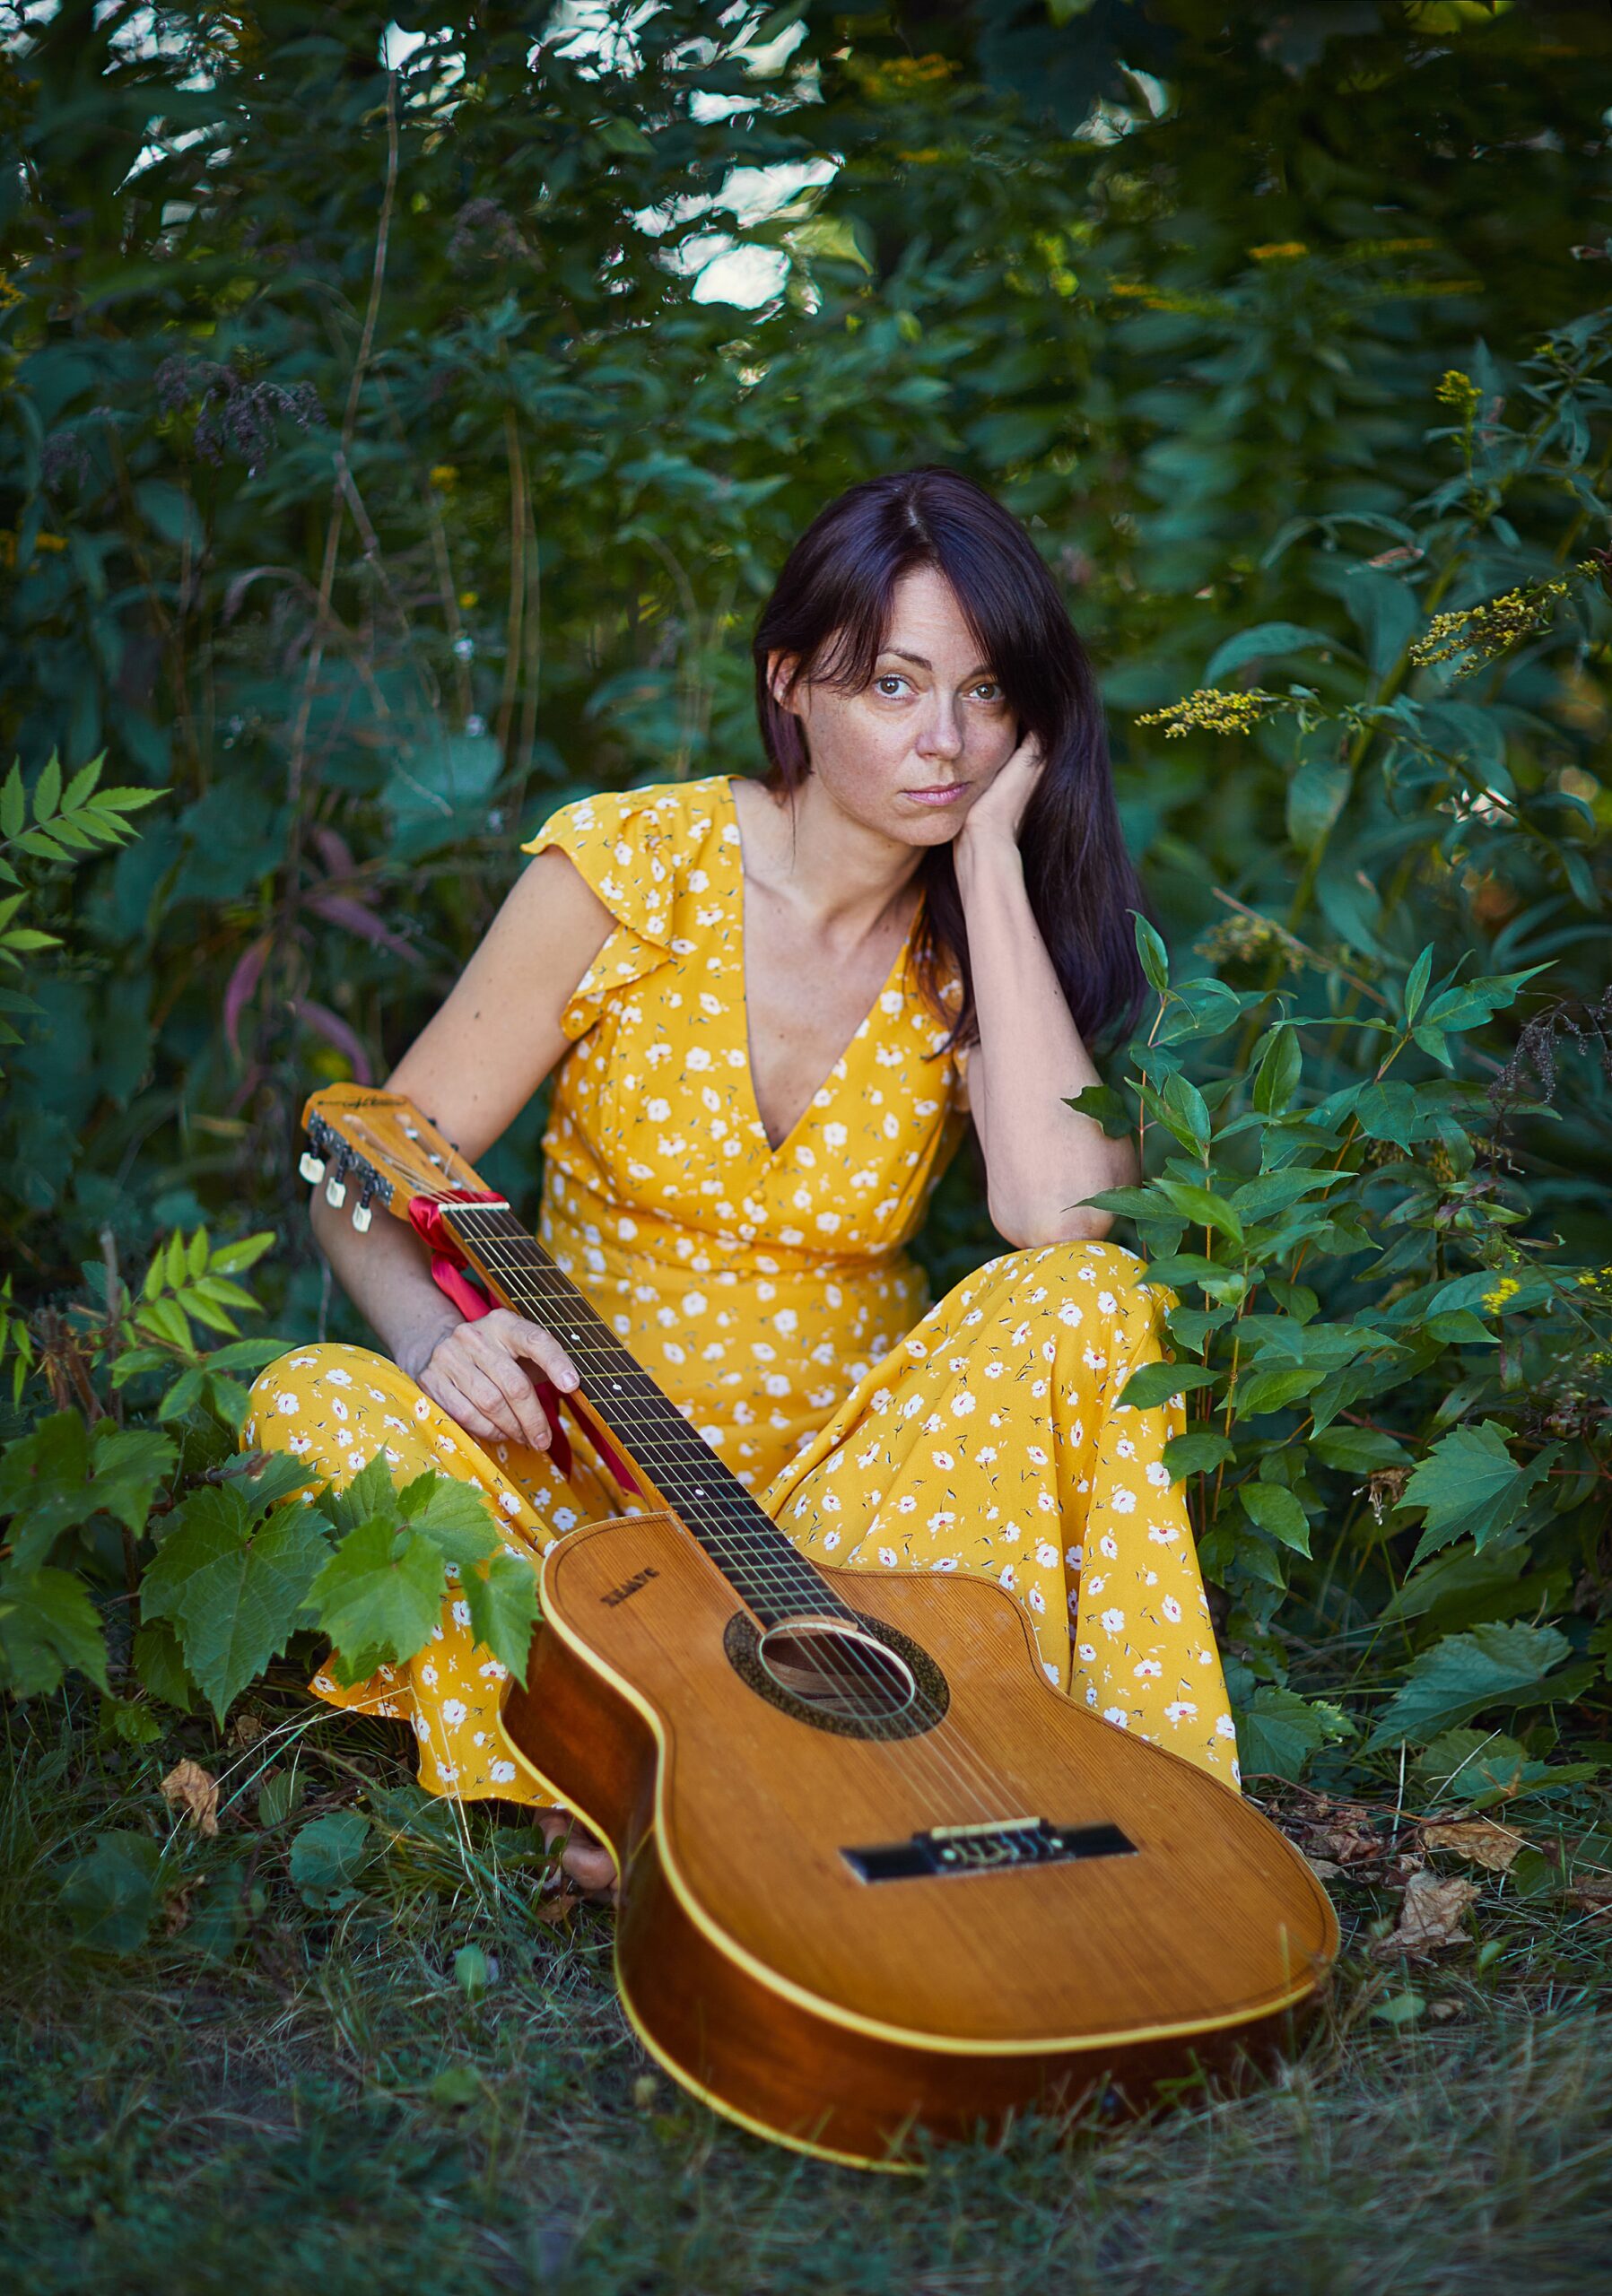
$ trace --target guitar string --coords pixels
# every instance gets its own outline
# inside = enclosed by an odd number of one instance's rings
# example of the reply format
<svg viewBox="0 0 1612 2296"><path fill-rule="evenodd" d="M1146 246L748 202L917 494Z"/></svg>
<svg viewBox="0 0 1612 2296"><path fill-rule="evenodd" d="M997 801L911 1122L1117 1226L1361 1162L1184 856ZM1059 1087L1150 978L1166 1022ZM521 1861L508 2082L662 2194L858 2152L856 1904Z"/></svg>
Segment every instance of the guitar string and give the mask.
<svg viewBox="0 0 1612 2296"><path fill-rule="evenodd" d="M582 1344L588 1353L602 1354L632 1382L641 1382L645 1393L635 1396L630 1383L627 1398L660 1407L659 1432L669 1439L678 1465L687 1465L686 1452L697 1440L688 1423L640 1365L615 1341L587 1295L571 1283L518 1221L506 1200L490 1204L423 1190L439 1207L461 1218L469 1213L507 1214L515 1235L477 1234L474 1224L466 1232L478 1248L505 1254L513 1244L536 1259L508 1260L501 1269L488 1263L495 1280L538 1274L550 1275L576 1299L561 1302L586 1328L596 1324L605 1338L602 1349L594 1342ZM783 1593L797 1603L802 1579L811 1587L818 1611L856 1616L824 1584L806 1558L802 1556L736 1481L735 1497L745 1511L736 1520L725 1524L719 1511L716 1524L698 1522L692 1527L697 1541L744 1601L743 1583L745 1577L763 1592ZM972 1748L915 1682L915 1701L929 1727L921 1738L880 1736L880 1743L902 1745L911 1763L919 1747L935 1782L973 1796L980 1810L1002 1813L1008 1796L1005 1782L984 1767ZM871 1700L877 1705L881 1686L879 1678L854 1639L847 1639L851 1663L867 1684ZM653 1469L651 1452L661 1446L649 1439L655 1419L643 1422L641 1435L629 1409L622 1408L623 1422ZM730 1473L716 1454L701 1444L702 1456L710 1464L695 1472L715 1471L719 1489ZM753 1552L758 1539L758 1525L766 1526L762 1535L779 1551L757 1570ZM384 1146L353 1110L354 1128L362 1131L388 1162ZM464 1186L479 1187L479 1178L466 1165ZM448 1169L433 1157L449 1189L454 1184ZM537 1303L552 1315L552 1303L538 1294ZM704 1500L700 1513L709 1513L716 1502ZM449 1143L450 1163L462 1161ZM616 1395L623 1392L619 1378L611 1384ZM964 1761L953 1758L954 1741ZM944 1734L943 1747L929 1743Z"/></svg>
<svg viewBox="0 0 1612 2296"><path fill-rule="evenodd" d="M551 1277L566 1291L576 1290L583 1319L605 1332L604 1344L572 1335L579 1352L616 1360L646 1391L628 1400L658 1405L664 1417L636 1422L630 1408L617 1404L623 1431L653 1471L651 1431L657 1423L684 1455L675 1464L707 1476L718 1485L716 1499L703 1498L699 1510L679 1497L677 1512L692 1517L696 1537L743 1597L746 1577L764 1593L787 1591L796 1602L803 1576L815 1597L812 1608L853 1618L860 1616L829 1587L752 1497L736 1483L731 1494L724 1487L731 1474L640 1365L610 1335L597 1309L551 1261L512 1260L501 1247L514 1244L542 1254L543 1248L524 1233L510 1238L483 1235L471 1227L466 1233L488 1262L489 1272L517 1297L527 1293L521 1276ZM885 1737L884 1743L902 1745L916 1768L920 1749L932 1782L972 1796L981 1811L1004 1815L1007 1787L915 1682L915 1702L929 1726L923 1739ZM847 1644L850 1663L877 1702L881 1678L853 1639ZM781 1570L768 1561L756 1570L743 1544L758 1537L777 1544ZM551 1331L555 1306L575 1314L562 1293L549 1299L539 1287L529 1297L544 1312ZM721 1516L723 1503L741 1509L736 1518ZM719 1518L715 1525L700 1520L715 1508ZM723 1566L736 1559L742 1565L738 1574ZM622 1382L614 1379L611 1386L619 1395Z"/></svg>
<svg viewBox="0 0 1612 2296"><path fill-rule="evenodd" d="M724 1498L738 1505L741 1514L730 1528L717 1527L714 1539L731 1555L734 1538L741 1534L754 1542L758 1533L777 1545L792 1568L781 1574L765 1567L754 1576L763 1589L791 1584L804 1573L817 1598L816 1606L858 1616L826 1587L813 1566L791 1548L789 1539L736 1483L731 1495L725 1489L732 1473L689 1428L688 1423L648 1374L609 1334L598 1310L547 1257L542 1246L521 1229L515 1235L500 1239L469 1233L478 1249L488 1252L490 1270L509 1286L518 1275L537 1275L561 1288L561 1293L576 1292L577 1308L562 1296L560 1304L604 1334L603 1348L596 1342L580 1343L580 1352L603 1354L609 1360L617 1360L648 1392L637 1400L655 1403L664 1415L660 1423L684 1454L696 1449L702 1464L690 1471L710 1474L713 1466L719 1485L718 1509ZM937 1764L952 1773L946 1784L976 1796L982 1809L993 1808L1001 1814L1006 1782L982 1762L974 1749L915 1684L916 1700L930 1726L924 1751L932 1770ZM849 1646L853 1664L876 1700L880 1684L876 1674L854 1642ZM501 1244L508 1242L538 1257L498 1268L492 1264ZM539 1291L535 1300L552 1319L553 1303ZM632 1427L632 1413L622 1410L623 1429ZM678 1500L678 1512L694 1515L696 1510ZM504 1211L502 1205L484 1207L487 1213ZM721 1570L724 1564L713 1552L712 1557ZM707 1537L699 1541L712 1552ZM704 1511L709 1512L713 1502L706 1500ZM696 1538L701 1527L699 1523L696 1516ZM620 1381L611 1383L619 1392Z"/></svg>

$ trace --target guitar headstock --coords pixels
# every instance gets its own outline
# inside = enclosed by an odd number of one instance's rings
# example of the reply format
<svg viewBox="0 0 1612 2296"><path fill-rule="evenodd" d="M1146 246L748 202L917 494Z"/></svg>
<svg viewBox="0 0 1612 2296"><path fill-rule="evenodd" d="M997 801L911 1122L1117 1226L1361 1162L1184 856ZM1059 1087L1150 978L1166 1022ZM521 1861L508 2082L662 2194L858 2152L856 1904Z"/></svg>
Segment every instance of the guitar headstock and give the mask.
<svg viewBox="0 0 1612 2296"><path fill-rule="evenodd" d="M406 1097L366 1086L339 1083L312 1093L303 1108L302 1122L310 1144L300 1161L301 1175L313 1186L323 1182L327 1201L339 1208L352 1186L359 1190L353 1222L361 1231L370 1227L374 1203L407 1222L411 1200L422 1195L446 1204L490 1195L479 1177L455 1147Z"/></svg>

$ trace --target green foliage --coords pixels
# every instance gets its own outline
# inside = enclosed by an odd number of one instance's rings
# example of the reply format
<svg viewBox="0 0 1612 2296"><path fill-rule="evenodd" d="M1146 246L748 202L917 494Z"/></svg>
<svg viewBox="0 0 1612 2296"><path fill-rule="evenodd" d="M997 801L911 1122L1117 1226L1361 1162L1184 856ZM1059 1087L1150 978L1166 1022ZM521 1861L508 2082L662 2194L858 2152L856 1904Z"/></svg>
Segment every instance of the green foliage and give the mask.
<svg viewBox="0 0 1612 2296"><path fill-rule="evenodd" d="M124 1829L101 1833L87 1854L69 1866L61 1881L60 1898L80 1944L109 1953L129 1953L144 1943L159 1904L160 1846L145 1835Z"/></svg>
<svg viewBox="0 0 1612 2296"><path fill-rule="evenodd" d="M789 545L829 494L870 473L934 460L973 472L1028 522L1093 650L1113 728L1121 810L1154 910L1137 928L1158 1021L1087 1112L1146 1140L1146 1183L1111 1200L1171 1287L1173 1364L1132 1380L1128 1403L1189 1402L1168 1465L1189 1482L1252 1770L1341 1778L1433 1735L1475 1681L1520 1725L1512 1790L1534 1791L1559 1719L1603 1735L1609 1331L1608 863L1609 329L1589 215L1604 190L1608 26L1596 12L1246 9L1163 4L740 13L672 0L589 48L539 6L433 9L405 65L384 69L372 11L294 4L258 19L64 8L19 27L0 96L15 195L0 214L1 752L0 1031L14 1074L0 1121L1 1344L19 1414L0 1467L12 1526L0 1562L0 1679L22 1693L87 1674L118 1745L204 1700L220 1713L274 1654L336 1627L338 1671L414 1648L445 1586L518 1673L532 1622L531 1576L462 1493L275 1496L275 1474L233 1461L249 1376L283 1344L240 1328L254 1299L281 1330L327 1327L294 1170L295 1111L310 1078L382 1074L463 966L544 812L582 789L757 765L745 636ZM920 1247L937 1283L952 1283L994 1248L976 1160L959 1160ZM719 223L776 283L757 307L689 287ZM1566 1635L1572 1656L1529 1642L1532 1675L1484 1674L1468 1644L1494 1631ZM538 1178L535 1106L490 1159L489 1178L529 1202ZM748 204L749 169L813 174L771 213Z"/></svg>
<svg viewBox="0 0 1612 2296"><path fill-rule="evenodd" d="M291 1848L290 1876L304 1905L316 1911L332 1912L355 1901L359 1894L357 1880L373 1850L370 1825L362 1812L346 1810L311 1821L300 1830Z"/></svg>

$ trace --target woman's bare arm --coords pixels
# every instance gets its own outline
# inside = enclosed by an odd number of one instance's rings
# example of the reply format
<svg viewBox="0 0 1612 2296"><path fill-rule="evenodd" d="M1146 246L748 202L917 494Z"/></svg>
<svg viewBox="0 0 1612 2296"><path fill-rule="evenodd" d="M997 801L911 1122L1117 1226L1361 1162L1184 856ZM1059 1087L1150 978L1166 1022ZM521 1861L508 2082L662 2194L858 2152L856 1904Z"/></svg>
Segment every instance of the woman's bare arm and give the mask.
<svg viewBox="0 0 1612 2296"><path fill-rule="evenodd" d="M1112 1218L1081 1200L1107 1188L1129 1184L1138 1176L1136 1143L1109 1138L1097 1123L1067 1109L1063 1099L1102 1079L1079 1036L1030 905L1020 853L1011 838L957 842L957 879L965 913L980 1035L968 1061L968 1098L986 1165L990 1216L1003 1237L1018 1247L1103 1237Z"/></svg>
<svg viewBox="0 0 1612 2296"><path fill-rule="evenodd" d="M452 991L386 1082L431 1118L473 1164L501 1136L570 1047L560 1016L612 929L612 916L566 855L553 847L534 857L515 884ZM400 1222L384 1218L362 1236L316 1187L309 1213L316 1237L338 1280L395 1361L477 1439L508 1439L545 1447L549 1431L525 1367L529 1362L562 1386L575 1385L575 1371L559 1344L537 1325L504 1309L466 1325L432 1280L423 1243Z"/></svg>

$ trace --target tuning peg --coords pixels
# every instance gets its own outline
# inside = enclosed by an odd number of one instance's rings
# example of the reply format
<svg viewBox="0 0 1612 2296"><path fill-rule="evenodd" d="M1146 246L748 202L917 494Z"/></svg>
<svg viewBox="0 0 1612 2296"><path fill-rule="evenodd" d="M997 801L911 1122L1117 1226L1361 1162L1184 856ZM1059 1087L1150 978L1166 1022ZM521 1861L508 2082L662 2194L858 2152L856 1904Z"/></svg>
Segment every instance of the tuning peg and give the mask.
<svg viewBox="0 0 1612 2296"><path fill-rule="evenodd" d="M299 1168L301 1177L311 1185L317 1185L324 1178L326 1169L323 1160L310 1151L305 1151L301 1156Z"/></svg>
<svg viewBox="0 0 1612 2296"><path fill-rule="evenodd" d="M327 1200L334 1208L339 1208L344 1204L346 1193L344 1176L347 1166L345 1160L338 1159L327 1182L325 1190Z"/></svg>
<svg viewBox="0 0 1612 2296"><path fill-rule="evenodd" d="M353 1215L353 1225L359 1233L368 1232L372 1222L371 1201L374 1191L374 1183L371 1179L365 1184Z"/></svg>

